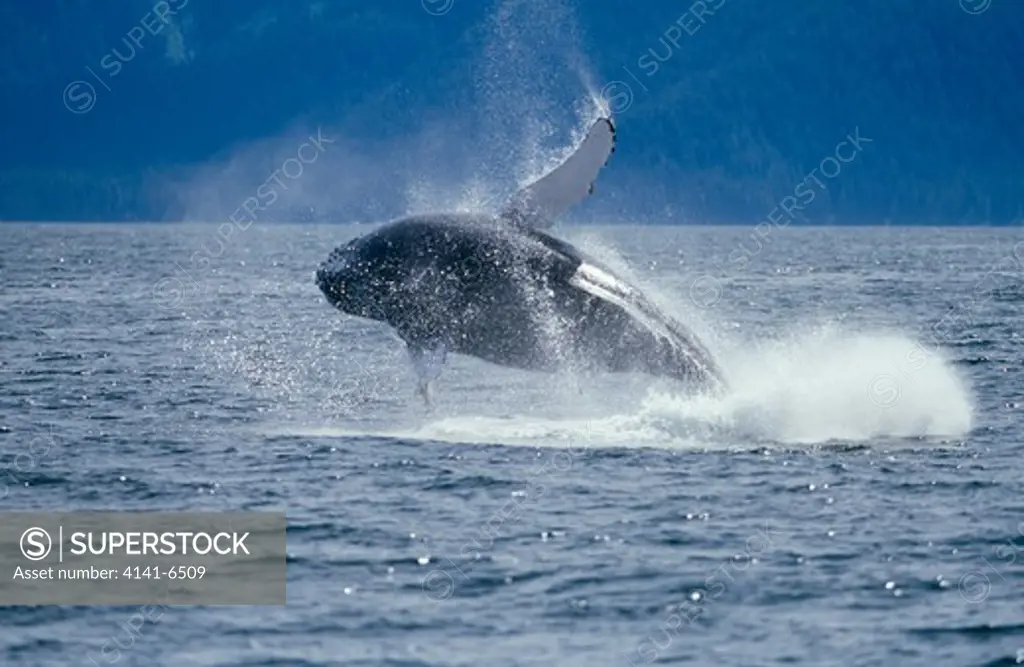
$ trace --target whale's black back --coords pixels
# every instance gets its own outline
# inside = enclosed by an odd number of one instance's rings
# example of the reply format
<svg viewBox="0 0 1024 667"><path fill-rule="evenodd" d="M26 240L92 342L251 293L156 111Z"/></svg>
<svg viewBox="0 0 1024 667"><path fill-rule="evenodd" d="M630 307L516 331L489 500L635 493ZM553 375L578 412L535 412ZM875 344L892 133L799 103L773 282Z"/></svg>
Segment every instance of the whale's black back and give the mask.
<svg viewBox="0 0 1024 667"><path fill-rule="evenodd" d="M381 263L389 268L382 273L397 286L386 307L387 320L407 342L429 347L442 342L448 349L497 363L535 369L552 369L556 362L548 352L543 326L546 290L563 290L582 258L570 247L543 233L510 228L489 217L461 216L427 216L404 219L378 231L365 248L373 257L388 257Z"/></svg>

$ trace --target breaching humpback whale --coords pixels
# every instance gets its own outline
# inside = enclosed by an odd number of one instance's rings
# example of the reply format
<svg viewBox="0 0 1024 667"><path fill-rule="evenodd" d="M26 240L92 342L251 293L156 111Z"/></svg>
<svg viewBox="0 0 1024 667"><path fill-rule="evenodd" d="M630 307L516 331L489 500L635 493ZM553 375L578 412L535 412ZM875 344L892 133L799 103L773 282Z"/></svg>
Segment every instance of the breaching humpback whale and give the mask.
<svg viewBox="0 0 1024 667"><path fill-rule="evenodd" d="M695 389L716 391L724 387L723 376L710 354L688 330L652 305L641 292L568 243L543 231L571 206L591 193L596 176L614 150L615 130L610 118L598 119L576 151L553 171L518 192L498 214L423 214L392 221L335 249L316 271L316 282L331 305L348 314L389 324L405 342L417 374L419 391L429 404L430 388L449 352L473 356L497 364L526 370L553 371L572 369L585 372L637 372L677 379Z"/></svg>

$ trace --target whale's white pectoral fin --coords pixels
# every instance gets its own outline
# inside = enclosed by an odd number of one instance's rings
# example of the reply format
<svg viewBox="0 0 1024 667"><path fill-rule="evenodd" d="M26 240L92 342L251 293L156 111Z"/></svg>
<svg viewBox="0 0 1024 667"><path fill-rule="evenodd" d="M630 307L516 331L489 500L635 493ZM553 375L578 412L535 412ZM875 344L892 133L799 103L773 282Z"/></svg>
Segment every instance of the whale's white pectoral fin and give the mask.
<svg viewBox="0 0 1024 667"><path fill-rule="evenodd" d="M429 348L419 345L409 344L407 348L417 380L417 391L423 398L427 406L431 406L431 383L439 377L447 357L447 350L443 344Z"/></svg>
<svg viewBox="0 0 1024 667"><path fill-rule="evenodd" d="M601 118L592 127L580 145L565 161L553 170L516 193L501 212L501 217L526 226L536 228L549 227L570 208L593 192L596 179L601 169L607 162L615 148L615 128L610 118Z"/></svg>

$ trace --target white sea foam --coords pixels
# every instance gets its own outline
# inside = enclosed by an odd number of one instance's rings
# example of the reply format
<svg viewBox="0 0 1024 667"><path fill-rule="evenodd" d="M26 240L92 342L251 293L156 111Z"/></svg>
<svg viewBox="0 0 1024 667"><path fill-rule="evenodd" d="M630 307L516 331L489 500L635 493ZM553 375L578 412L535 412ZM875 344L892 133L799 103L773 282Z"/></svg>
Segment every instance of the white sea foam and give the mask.
<svg viewBox="0 0 1024 667"><path fill-rule="evenodd" d="M451 414L416 425L370 433L341 429L305 429L307 435L377 435L408 439L467 443L542 446L652 447L677 449L747 447L772 444L792 446L830 443L871 444L879 439L924 438L938 442L962 437L971 429L973 414L969 390L946 360L935 354L913 365L905 360L919 347L908 337L890 333L846 332L830 325L787 338L736 345L719 358L730 380L730 390L720 397L685 395L672 390L671 383L653 383L637 402L626 400L619 383L604 381L580 395L571 389L551 398L559 414L540 416L533 414L498 416L471 413ZM503 399L514 402L515 392Z"/></svg>

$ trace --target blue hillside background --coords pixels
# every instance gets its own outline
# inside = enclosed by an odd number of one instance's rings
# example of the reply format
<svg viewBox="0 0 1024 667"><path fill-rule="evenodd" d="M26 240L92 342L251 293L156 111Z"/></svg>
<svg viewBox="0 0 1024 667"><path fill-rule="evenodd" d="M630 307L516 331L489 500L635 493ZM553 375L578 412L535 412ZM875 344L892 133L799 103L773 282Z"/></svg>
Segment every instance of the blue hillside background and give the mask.
<svg viewBox="0 0 1024 667"><path fill-rule="evenodd" d="M834 0L812 3L767 3L754 0L707 0L695 3L600 1L583 3L441 0L200 2L196 0L52 0L3 4L0 70L6 102L0 140L0 219L37 221L224 220L236 206L229 195L220 203L200 191L245 192L261 184L276 161L318 128L337 141L303 191L265 215L281 220L364 221L408 212L411 181L457 189L484 173L491 186L503 178L510 145L540 124L557 135L573 128L572 111L588 95L608 98L619 124L619 150L599 181L599 194L581 213L608 221L749 223L763 218L848 136L858 132L872 142L817 194L795 223L1011 224L1024 218L1020 109L1024 108L1024 4L1007 0Z"/></svg>

